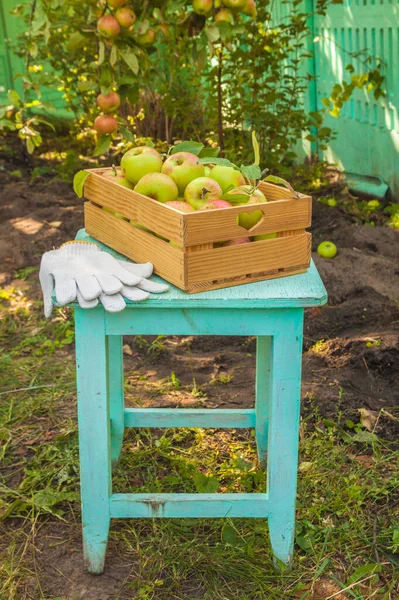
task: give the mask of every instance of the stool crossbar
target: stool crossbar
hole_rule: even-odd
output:
[[[135,305],[131,304],[121,313],[109,314],[100,307],[87,311],[75,306],[79,440],[84,557],[88,572],[100,574],[103,570],[111,518],[267,518],[272,552],[276,559],[287,565],[292,563],[295,523],[295,507],[297,478],[303,319],[304,307],[323,304],[326,300],[326,292],[313,263],[306,274],[188,296],[173,286],[168,294]],[[214,335],[257,336],[255,403],[254,409],[198,409],[124,408],[122,336],[127,335]],[[170,493],[112,493],[112,466],[117,464],[121,452],[124,430],[129,427],[140,428],[197,427],[202,428],[254,428],[259,458],[262,464],[267,464],[267,488],[264,493],[225,494],[219,493],[178,494]],[[92,241],[83,230],[76,237]]]

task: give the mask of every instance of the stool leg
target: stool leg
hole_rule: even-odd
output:
[[[256,368],[256,398],[255,402],[256,420],[256,438],[258,457],[261,464],[265,464],[267,456],[268,422],[269,405],[270,401],[271,377],[271,367],[270,363],[272,340],[271,336],[258,336],[257,341]]]
[[[111,431],[111,455],[113,469],[117,466],[122,446],[124,431],[124,386],[123,367],[122,336],[114,335],[108,337],[107,361],[108,367],[108,389],[110,405]]]
[[[76,337],[76,350],[79,440],[83,541],[85,565],[89,573],[100,574],[103,570],[110,523],[111,468],[110,419],[109,402],[107,384],[107,340],[104,328],[104,310],[100,308],[92,309],[75,309]]]
[[[301,375],[303,310],[301,316],[297,316],[291,328],[287,318],[287,328],[273,339],[273,344],[271,360],[271,396],[269,422],[268,445],[267,488],[269,499],[269,514],[268,518],[271,546],[275,558],[290,567],[292,563],[295,528],[295,510],[297,481]]]

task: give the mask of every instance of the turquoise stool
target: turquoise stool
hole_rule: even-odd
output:
[[[272,550],[276,560],[290,566],[293,554],[298,455],[303,322],[304,308],[324,304],[327,298],[325,289],[313,261],[307,273],[283,278],[190,295],[171,286],[169,292],[139,304],[129,304],[122,313],[109,314],[101,307],[84,311],[75,304],[77,384],[83,535],[85,563],[89,572],[99,574],[103,572],[111,518],[224,518],[267,518]],[[198,409],[124,408],[122,342],[122,335],[182,335],[257,336],[256,381],[256,403],[253,409]],[[263,493],[236,494],[112,493],[111,467],[117,463],[121,450],[125,427],[169,428],[173,427],[208,428],[255,428],[259,460],[263,463],[267,460],[267,490]],[[76,239],[93,240],[81,229]],[[123,259],[120,255],[99,243],[102,248]]]

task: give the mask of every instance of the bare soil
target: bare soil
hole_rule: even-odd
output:
[[[313,249],[324,239],[334,241],[340,250],[334,260],[323,260],[314,252],[313,257],[327,288],[329,299],[327,306],[306,310],[302,393],[304,417],[359,421],[360,409],[365,409],[379,416],[376,428],[377,435],[392,441],[399,439],[398,420],[390,418],[390,411],[399,405],[399,232],[384,226],[372,227],[356,223],[354,218],[337,207],[326,206],[314,200]],[[140,339],[126,338],[125,366],[128,377],[139,386],[139,373],[144,374],[141,399],[144,405],[230,407],[254,405],[255,339],[214,337],[194,338],[178,338],[173,336],[163,340],[160,351],[150,352]],[[73,238],[77,230],[83,226],[83,203],[75,196],[69,183],[41,177],[31,183],[27,170],[22,168],[20,177],[9,176],[9,169],[0,171],[0,285],[6,285],[15,279],[17,270],[38,265],[43,252]],[[111,537],[105,574],[100,579],[83,573],[79,522],[68,524],[43,523],[36,534],[38,568],[46,574],[46,597],[89,600],[125,598],[121,586],[133,567],[120,557]],[[172,371],[183,386],[191,386],[194,379],[201,394],[175,395],[170,386],[155,397],[150,383],[169,380]],[[33,287],[34,296],[40,297],[39,285]],[[127,403],[134,403],[134,397],[127,392]],[[147,343],[151,344],[155,338],[148,338]]]

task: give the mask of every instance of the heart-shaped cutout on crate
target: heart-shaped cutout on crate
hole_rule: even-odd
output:
[[[250,232],[258,227],[262,223],[264,219],[264,212],[258,209],[250,213],[245,212],[241,212],[237,217],[236,222],[237,224],[245,229]]]

